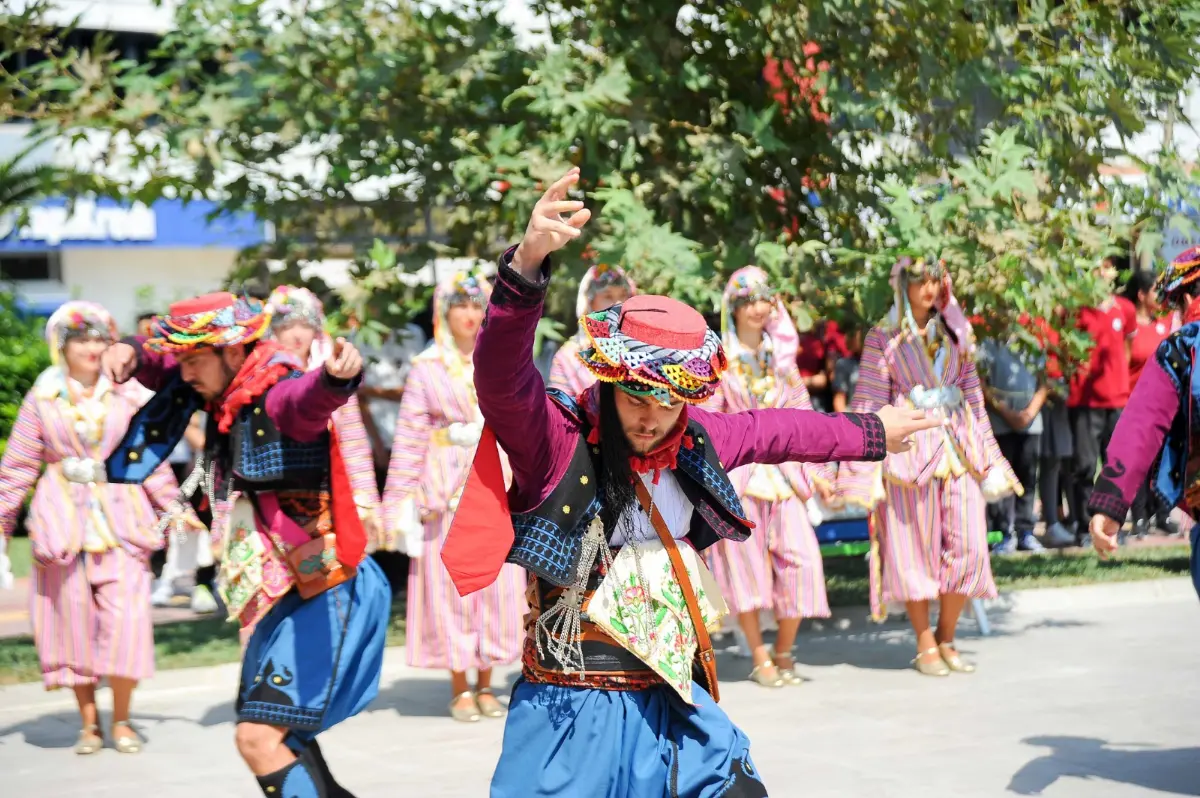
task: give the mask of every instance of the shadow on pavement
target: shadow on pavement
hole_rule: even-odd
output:
[[[397,679],[388,684],[381,685],[379,694],[366,711],[371,712],[391,710],[402,716],[450,718],[448,707],[452,697],[448,675],[444,672],[430,671],[430,678]],[[495,694],[501,703],[507,704],[519,672],[514,672],[505,677],[495,676],[493,682]]]
[[[1022,795],[1038,795],[1062,778],[1102,780],[1139,787],[1168,794],[1192,796],[1200,795],[1200,748],[1161,749],[1135,744],[1112,746],[1104,740],[1078,737],[1032,737],[1022,741],[1028,745],[1049,748],[1051,752],[1032,760],[1014,774],[1008,786],[1010,792]]]
[[[68,749],[73,747],[80,733],[81,723],[78,713],[74,711],[63,711],[33,718],[0,729],[0,749],[4,746],[12,736],[20,735],[27,745],[44,749]],[[147,729],[146,722],[177,721],[192,724],[196,723],[193,719],[179,716],[139,712],[134,708],[133,715],[133,726],[146,742],[150,742],[154,734]],[[109,712],[101,704],[100,717],[101,732],[105,735],[107,745],[111,746],[109,725],[111,721]],[[196,725],[214,725],[203,723]]]

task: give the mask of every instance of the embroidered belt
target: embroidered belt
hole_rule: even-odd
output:
[[[68,457],[60,461],[63,476],[70,482],[81,484],[103,483],[107,482],[105,462],[86,458]]]
[[[930,389],[923,386],[916,386],[910,393],[908,397],[916,409],[932,410],[936,409],[951,410],[957,409],[963,405],[963,395],[961,389],[957,386],[941,386]]]
[[[542,580],[532,578],[527,596],[529,605],[532,609],[526,624],[527,633],[522,656],[522,672],[525,679],[532,683],[545,683],[563,686],[626,691],[641,690],[665,684],[664,680],[639,659],[585,618],[581,619],[579,635],[583,660],[583,670],[569,670],[549,652],[539,652],[535,638],[538,619],[542,613],[541,608],[552,606],[565,590]],[[604,577],[598,570],[590,575],[588,589],[585,593],[585,603]]]

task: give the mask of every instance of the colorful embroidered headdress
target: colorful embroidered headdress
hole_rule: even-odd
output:
[[[1175,305],[1183,294],[1185,289],[1200,278],[1200,246],[1195,246],[1186,250],[1175,257],[1160,276],[1158,283],[1158,289],[1160,297],[1165,304]]]
[[[473,304],[485,308],[491,293],[491,287],[483,278],[474,272],[460,271],[444,280],[435,288],[433,314],[434,342],[447,346],[454,347],[454,342],[449,330],[447,319],[450,309],[456,306],[467,304]]]
[[[735,318],[736,310],[757,301],[766,301],[772,304],[773,311],[764,328],[769,340],[769,351],[766,364],[773,367],[775,363],[794,360],[799,346],[799,335],[784,303],[770,284],[769,274],[757,266],[746,266],[734,272],[727,282],[721,304],[721,337],[729,357],[754,357],[756,353],[746,352],[738,339]]]
[[[118,339],[118,331],[115,321],[109,312],[99,304],[86,301],[69,301],[58,308],[47,320],[45,334],[52,364],[59,365],[62,359],[62,350],[68,340],[79,338],[90,338],[112,341]]]
[[[240,297],[228,292],[219,292],[175,303],[170,306],[168,315],[155,317],[152,324],[153,335],[145,342],[146,349],[153,352],[177,354],[205,347],[224,347],[253,342],[263,337],[270,327],[271,313],[261,301],[245,296]]]
[[[950,277],[944,259],[920,257],[903,256],[893,266],[889,282],[894,290],[895,304],[889,317],[889,323],[917,332],[909,303],[907,291],[908,283],[916,281],[935,280],[941,282],[942,290],[936,302],[940,325],[952,333],[956,347],[961,351],[968,352],[974,348],[973,330],[954,295]],[[927,325],[927,336],[936,335],[939,328],[937,324]]]
[[[627,393],[651,398],[664,405],[677,401],[695,404],[703,403],[715,393],[727,364],[720,337],[708,327],[702,315],[692,307],[669,297],[643,295],[633,297],[621,304],[583,317],[580,322],[588,339],[578,355],[589,371],[601,381],[615,384]]]
[[[636,295],[637,291],[636,285],[624,270],[617,266],[612,266],[605,264],[598,264],[591,267],[580,282],[577,298],[576,316],[582,317],[590,312],[591,303],[600,292],[611,287],[620,287],[625,289],[630,296]]]
[[[311,291],[302,287],[284,285],[276,288],[269,297],[267,307],[271,315],[271,331],[276,333],[294,324],[304,324],[316,332],[308,357],[308,370],[322,365],[332,353],[333,342],[325,329],[325,317],[322,301]]]

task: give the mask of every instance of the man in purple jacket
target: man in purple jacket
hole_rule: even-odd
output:
[[[214,514],[214,532],[222,546],[220,588],[230,614],[248,635],[237,700],[236,746],[266,795],[275,798],[353,798],[332,777],[317,743],[316,735],[362,710],[377,694],[390,605],[390,588],[379,567],[364,554],[365,536],[329,417],[352,397],[361,379],[362,359],[354,347],[340,338],[324,366],[306,373],[304,365],[262,336],[269,328],[270,314],[258,300],[217,293],[173,304],[167,316],[154,319],[152,337],[114,344],[104,355],[105,372],[117,383],[133,378],[157,393],[131,422],[129,432],[105,464],[110,482],[139,482],[173,449],[200,404],[209,412],[205,446],[182,490],[189,496],[201,483]]]
[[[531,574],[523,674],[513,692],[501,756],[491,787],[492,798],[635,798],[657,796],[748,798],[768,795],[749,756],[749,740],[715,704],[713,675],[696,666],[705,636],[684,609],[686,590],[668,551],[677,549],[705,629],[718,623],[725,607],[696,552],[723,538],[745,540],[751,529],[725,471],[748,463],[882,459],[887,450],[903,451],[912,432],[937,425],[920,412],[886,408],[878,414],[828,415],[812,411],[768,410],[716,415],[697,408],[717,387],[726,360],[719,341],[695,309],[667,297],[641,296],[582,319],[590,344],[579,356],[600,382],[576,398],[546,389],[533,363],[532,346],[550,276],[550,254],[578,236],[591,212],[566,198],[579,173],[572,169],[539,200],[521,245],[505,252],[475,353],[475,386],[484,418],[511,463],[513,483],[506,495],[498,484],[498,458],[486,432],[442,558],[462,593],[487,585],[505,560],[523,565]]]
[[[1146,365],[1115,428],[1102,471],[1096,481],[1087,510],[1092,514],[1090,529],[1093,545],[1103,558],[1117,548],[1119,531],[1132,503],[1148,474],[1152,477],[1151,486],[1162,508],[1184,507],[1194,521],[1200,514],[1200,427],[1196,420],[1200,405],[1200,373],[1196,369],[1200,346],[1200,247],[1192,247],[1175,258],[1159,280],[1159,292],[1165,304],[1181,312],[1184,324],[1161,343]],[[1196,590],[1200,594],[1200,523],[1191,527],[1191,573]]]

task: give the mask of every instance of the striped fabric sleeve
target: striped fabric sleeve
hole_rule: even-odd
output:
[[[374,460],[370,441],[364,425],[361,406],[356,395],[334,413],[333,420],[337,427],[341,450],[355,499],[360,511],[372,515],[377,515],[380,502],[374,467]]]
[[[45,457],[42,421],[35,402],[31,395],[26,395],[11,432],[3,458],[0,462],[0,533],[7,537],[12,535],[15,522],[27,494],[37,482]]]
[[[859,374],[850,411],[858,413],[874,413],[891,402],[893,391],[892,379],[884,355],[884,349],[887,344],[887,337],[882,329],[874,327],[866,337],[860,363]],[[837,492],[846,502],[868,509],[873,508],[878,499],[878,485],[882,464],[878,462],[848,462],[839,464],[837,478]]]
[[[168,510],[170,502],[178,497],[180,492],[179,485],[174,473],[168,462],[164,461],[159,465],[143,483],[143,487],[155,509],[161,514]]]
[[[429,455],[433,425],[430,414],[427,384],[431,376],[427,374],[429,367],[425,360],[414,363],[407,379],[398,415],[383,499],[385,530],[390,533],[398,528],[401,520],[397,515],[401,503],[413,493],[423,473],[425,461]]]

